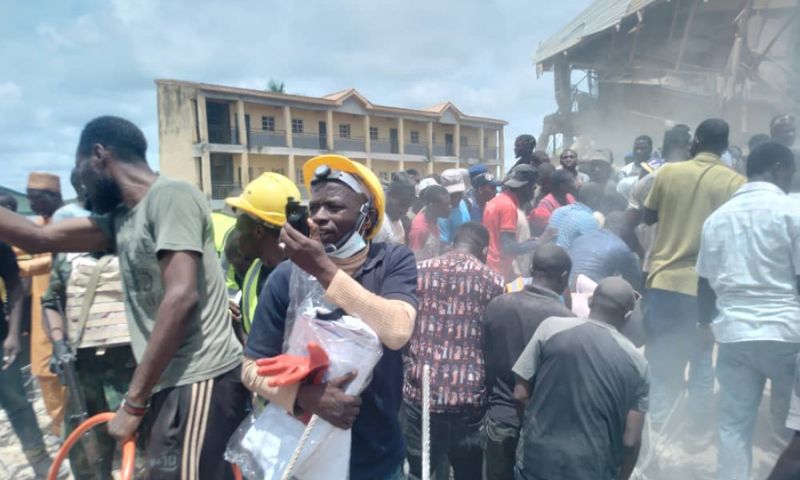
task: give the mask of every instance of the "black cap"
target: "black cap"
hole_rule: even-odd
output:
[[[522,164],[516,166],[508,173],[503,182],[503,185],[512,188],[519,188],[528,184],[537,182],[538,177],[538,170],[530,165]]]
[[[493,174],[487,172],[476,175],[471,181],[471,186],[476,189],[486,185],[490,184],[494,186],[499,186],[501,182],[497,181],[497,180]]]

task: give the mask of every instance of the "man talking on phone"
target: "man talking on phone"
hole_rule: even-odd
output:
[[[349,479],[354,480],[392,480],[402,478],[405,452],[398,414],[402,396],[402,350],[413,332],[417,306],[417,272],[414,254],[403,245],[369,241],[379,232],[384,216],[385,197],[380,182],[371,170],[343,156],[323,155],[310,160],[303,166],[303,176],[311,196],[309,206],[309,236],[303,235],[287,221],[280,235],[281,246],[288,259],[274,270],[261,294],[245,349],[243,380],[247,387],[295,415],[311,412],[339,428],[353,430]],[[348,383],[355,378],[355,371],[319,385],[305,383],[276,388],[268,386],[269,377],[258,376],[255,360],[283,354],[283,340],[287,334],[287,310],[294,294],[289,288],[292,264],[315,277],[325,291],[325,299],[341,308],[348,314],[358,316],[376,332],[384,347],[384,354],[373,371],[371,382],[359,397],[344,393]]]

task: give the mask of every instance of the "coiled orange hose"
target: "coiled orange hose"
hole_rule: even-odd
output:
[[[48,475],[48,480],[57,480],[58,475],[61,465],[71,450],[84,434],[97,425],[108,422],[113,418],[114,412],[104,412],[96,415],[88,419],[77,427],[68,437],[55,456],[54,460]],[[122,445],[121,476],[121,480],[133,480],[136,447],[134,438],[131,438]],[[242,480],[242,476],[238,467],[232,463],[233,472],[235,480]]]

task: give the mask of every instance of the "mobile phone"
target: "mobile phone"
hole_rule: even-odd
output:
[[[306,206],[302,205],[292,197],[289,196],[286,207],[286,220],[294,229],[306,236],[309,236],[308,215],[308,209]]]

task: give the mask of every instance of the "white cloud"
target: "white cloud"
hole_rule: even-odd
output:
[[[43,3],[13,2],[0,41],[0,62],[12,66],[0,81],[0,141],[5,147],[0,157],[4,165],[12,164],[1,183],[20,189],[33,165],[67,174],[71,166],[78,133],[85,122],[100,114],[118,114],[129,118],[142,127],[149,141],[150,162],[157,168],[158,158],[155,78],[175,78],[265,89],[270,78],[285,82],[287,91],[317,96],[354,86],[375,103],[422,108],[449,100],[466,113],[501,118],[511,122],[506,131],[507,157],[514,135],[541,131],[541,118],[555,109],[550,78],[536,79],[531,59],[537,44],[573,17],[590,0],[564,0],[541,9],[526,0],[498,0],[494,2],[464,2],[459,0],[387,2],[361,0],[288,2],[276,0],[246,0],[238,2],[198,2],[190,0],[119,0],[70,3],[50,0]]]

